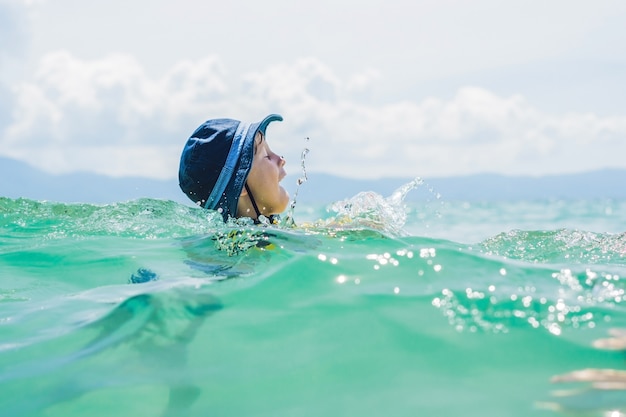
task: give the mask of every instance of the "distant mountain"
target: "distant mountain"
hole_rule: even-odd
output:
[[[186,202],[188,198],[179,190],[177,180],[156,180],[136,177],[116,178],[89,173],[77,173],[58,175],[52,175],[39,170],[19,161],[0,157],[0,196],[12,198],[22,197],[37,200],[68,202],[109,203],[117,202],[146,197]]]
[[[626,199],[626,170],[607,169],[589,173],[535,177],[517,177],[492,174],[482,174],[459,177],[424,179],[424,183],[408,195],[407,201],[434,200],[439,193],[445,201],[507,201],[545,199]],[[77,173],[61,175],[51,175],[16,160],[0,157],[0,197],[19,198],[65,202],[112,203],[145,197],[171,200],[188,204],[192,204],[180,190],[176,179],[158,180],[135,177],[116,178],[86,173]],[[363,180],[343,178],[321,173],[309,173],[307,182],[300,187],[298,201],[302,203],[328,203],[350,197],[361,191],[374,191],[385,196],[390,195],[395,189],[409,182],[411,178],[390,178],[374,180]],[[284,181],[286,188],[293,194],[298,175],[290,175]]]
[[[582,199],[626,199],[626,170],[607,169],[585,173],[536,177],[509,176],[494,174],[479,174],[460,177],[422,179],[424,183],[408,194],[407,201],[434,200],[439,193],[445,201],[511,201],[553,199],[575,200]],[[386,196],[402,185],[412,180],[408,178],[392,178],[373,180],[359,180],[340,178],[325,174],[312,174],[300,193],[309,200],[322,202],[339,200],[354,195],[360,191],[371,190]]]

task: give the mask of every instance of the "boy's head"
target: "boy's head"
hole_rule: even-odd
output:
[[[205,208],[218,210],[224,218],[245,216],[255,218],[262,214],[268,217],[283,211],[287,205],[288,195],[277,183],[284,177],[284,159],[271,152],[264,139],[267,126],[273,121],[282,121],[281,115],[271,114],[258,123],[248,124],[232,119],[217,119],[209,120],[196,129],[187,142],[181,155],[179,171],[179,184],[182,190],[191,200]],[[255,212],[249,213],[251,207]],[[265,200],[271,201],[266,205]]]

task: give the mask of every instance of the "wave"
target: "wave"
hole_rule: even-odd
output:
[[[575,373],[592,357],[592,364],[618,369],[624,356],[596,356],[600,349],[624,350],[623,335],[612,328],[626,325],[624,235],[561,228],[554,230],[502,230],[474,244],[405,232],[409,220],[403,196],[421,184],[416,179],[387,198],[373,193],[362,193],[328,207],[319,220],[275,227],[255,226],[245,221],[226,223],[206,210],[162,200],[143,199],[106,205],[48,203],[22,199],[0,199],[0,264],[6,273],[0,277],[0,367],[1,408],[14,416],[35,415],[63,403],[88,402],[92,393],[101,391],[110,404],[135,404],[149,385],[161,387],[147,402],[155,413],[178,415],[195,406],[195,414],[246,415],[311,407],[311,388],[324,404],[315,414],[329,414],[341,408],[365,415],[380,414],[380,405],[354,405],[348,398],[374,398],[378,404],[403,404],[418,391],[433,401],[430,408],[470,415],[486,415],[462,402],[450,405],[451,385],[462,382],[469,398],[488,394],[494,409],[511,411],[511,415],[529,415],[525,409],[516,414],[510,404],[532,403],[556,374],[555,383],[607,379],[607,372]],[[581,412],[587,397],[551,398],[545,403],[561,410]],[[595,409],[607,409],[597,390],[587,400]],[[232,401],[232,386],[246,401]],[[111,415],[111,409],[101,409],[93,415]],[[26,392],[37,392],[36,398],[23,400]],[[408,415],[407,409],[394,408],[395,414]],[[278,390],[267,382],[284,381]],[[516,389],[501,380],[511,377]]]
[[[560,229],[561,230],[537,231],[514,230],[501,233],[484,241],[479,245],[485,253],[530,262],[544,263],[549,262],[555,262],[626,265],[626,233],[610,234],[576,230]]]

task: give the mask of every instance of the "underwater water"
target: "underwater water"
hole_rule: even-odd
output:
[[[167,201],[145,199],[108,205],[70,204],[0,198],[0,414],[4,416],[356,416],[456,415],[461,416],[626,416],[626,201],[552,201],[481,203],[447,202],[437,198],[421,203],[404,204],[403,196],[421,184],[409,184],[387,198],[368,192],[335,204],[299,205],[293,213],[298,227],[222,224],[218,217],[203,210]]]

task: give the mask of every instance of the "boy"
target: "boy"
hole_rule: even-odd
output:
[[[226,222],[230,218],[250,217],[258,224],[265,217],[275,224],[277,215],[286,209],[289,198],[288,192],[279,184],[286,174],[284,168],[285,162],[284,158],[271,151],[265,139],[266,129],[270,122],[283,120],[280,115],[271,114],[260,122],[249,125],[239,121],[230,119],[212,119],[199,126],[188,140],[181,155],[179,171],[179,185],[183,192],[195,203],[207,209],[218,210]]]

